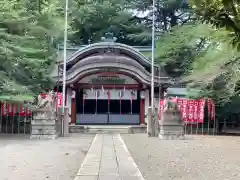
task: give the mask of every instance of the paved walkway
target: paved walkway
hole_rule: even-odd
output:
[[[119,134],[112,135],[110,134],[97,134],[94,139],[90,148],[79,170],[75,180],[144,180],[141,173],[138,168],[130,154],[124,142]]]

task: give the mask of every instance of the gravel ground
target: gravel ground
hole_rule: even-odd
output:
[[[31,140],[21,137],[14,137],[4,136],[0,135],[0,179],[3,180],[73,180],[79,169],[93,139],[94,135],[88,135],[74,134],[70,137],[64,138],[59,138],[56,140]]]
[[[121,135],[135,161],[146,180],[218,180],[240,180],[240,137],[222,136],[217,136],[213,137],[209,136],[197,136],[189,138],[189,140],[160,140],[156,138],[148,138],[146,134],[136,134],[130,135]]]

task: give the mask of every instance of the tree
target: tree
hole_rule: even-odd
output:
[[[240,1],[238,0],[213,0],[215,1],[207,0],[190,0],[193,10],[199,15],[201,20],[205,22],[213,24],[217,28],[225,28],[230,32],[229,36],[233,45],[240,49],[240,43],[239,45],[240,39],[240,25],[239,21],[240,17]]]
[[[134,19],[130,8],[127,0],[117,1],[119,0],[110,0],[92,1],[88,2],[84,0],[76,0],[72,2],[71,9],[71,25],[75,32],[70,39],[72,43],[79,44],[86,44],[95,42],[99,42],[106,32],[111,31],[117,39],[117,42],[124,43],[129,45],[133,45],[137,44],[139,45],[144,44],[148,44],[150,40],[146,41],[143,39],[135,40],[128,37],[132,34],[139,33],[143,32],[146,28],[139,22]]]
[[[51,80],[50,78],[51,68],[54,62],[55,56],[55,50],[53,47],[53,38],[58,39],[62,33],[62,19],[59,12],[61,10],[57,8],[56,3],[60,3],[55,1],[55,4],[49,4],[45,1],[36,11],[35,6],[28,6],[30,1],[6,0],[2,0],[0,3],[0,34],[1,38],[0,47],[0,75],[1,73],[0,82],[0,91],[1,95],[32,94],[40,93],[51,86]]]
[[[165,31],[169,31],[170,30],[175,26],[180,26],[188,22],[193,21],[193,15],[190,8],[189,7],[185,0],[156,0],[155,8],[155,16],[156,36],[158,37],[162,35]],[[135,8],[137,12],[134,18],[140,21],[147,27],[151,28],[152,26],[152,14],[153,16],[152,1],[150,0],[135,0],[131,2],[133,7],[134,8]],[[134,39],[142,39],[142,38],[151,40],[152,36],[150,31],[143,31],[145,32],[135,34],[131,36]]]
[[[238,90],[240,73],[239,75],[239,64],[238,60],[240,55],[238,51],[230,46],[228,42],[228,31],[221,29],[216,30],[210,25],[196,22],[186,24],[180,27],[173,28],[172,31],[167,32],[157,41],[156,62],[162,64],[165,68],[169,75],[183,82],[189,82],[188,86],[200,89],[203,93],[199,96],[211,97],[219,104],[223,105],[231,100],[231,98],[239,94]]]

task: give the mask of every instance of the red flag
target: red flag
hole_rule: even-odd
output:
[[[58,93],[58,100],[57,105],[58,103],[58,108],[62,107],[62,93]]]
[[[13,114],[16,115],[17,111],[17,104],[14,104],[13,107]]]
[[[203,123],[204,121],[204,111],[205,103],[205,99],[201,99],[199,102],[199,123]]]
[[[11,116],[13,115],[13,105],[12,104],[8,104],[8,115]]]
[[[5,110],[5,115],[8,115],[9,109],[9,104],[7,103],[5,104],[6,112]]]
[[[193,115],[193,122],[198,123],[199,121],[199,100],[194,100]]]
[[[186,99],[182,99],[182,108],[181,109],[182,113],[182,117],[185,123],[188,123],[189,122],[188,115],[188,102],[190,102]]]
[[[2,116],[6,115],[5,106],[6,108],[6,103],[5,102],[1,102],[1,115],[4,115]]]
[[[194,121],[193,117],[194,113],[194,108],[193,110],[194,106],[194,100],[189,100],[189,104],[188,102],[189,106],[188,111],[188,121],[189,123],[193,123]]]
[[[211,111],[211,99],[209,97],[207,102],[208,104],[207,103],[208,106],[208,117],[210,117]]]
[[[25,116],[25,112],[24,108],[22,104],[20,104],[19,110],[20,110],[19,114],[21,115],[19,116]]]
[[[27,116],[31,116],[32,114],[31,109],[27,108],[26,109],[26,114]]]
[[[177,104],[179,109],[181,110],[182,108],[182,99],[178,98],[177,97],[176,102]]]
[[[164,107],[164,100],[162,99],[161,98],[159,102],[158,115],[159,119],[161,119],[161,114],[163,113]]]
[[[176,102],[181,113],[182,119],[183,117],[183,112],[182,114],[183,110],[183,100],[179,98],[178,99],[177,97]]]

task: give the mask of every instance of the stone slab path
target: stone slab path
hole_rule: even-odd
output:
[[[81,166],[75,179],[73,180],[144,180],[144,179],[136,164],[133,159],[120,135],[121,134],[97,134],[94,139],[88,152]]]

